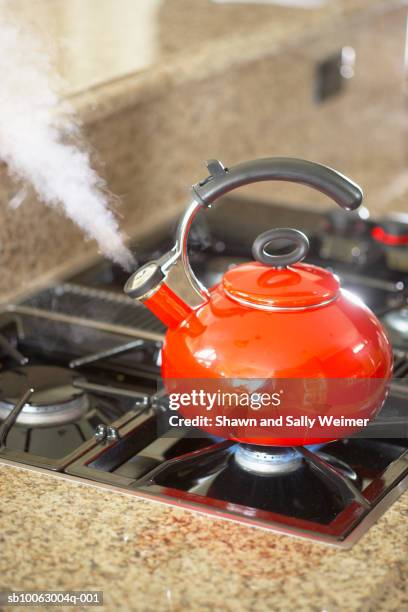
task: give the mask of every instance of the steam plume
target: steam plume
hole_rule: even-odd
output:
[[[61,209],[83,230],[88,237],[96,240],[102,253],[127,269],[132,268],[133,256],[125,245],[119,230],[118,223],[109,207],[112,199],[107,192],[104,182],[91,166],[89,153],[84,146],[77,123],[69,107],[61,103],[55,87],[58,78],[53,72],[50,60],[42,45],[33,32],[14,20],[5,18],[5,2],[0,0],[0,159],[6,162],[11,174],[32,185],[40,199],[49,206]]]

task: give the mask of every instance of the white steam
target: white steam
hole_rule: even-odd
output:
[[[85,233],[88,237],[96,240],[102,253],[127,269],[133,265],[133,256],[127,248],[119,231],[118,223],[109,207],[112,199],[105,188],[105,183],[91,167],[89,154],[80,141],[79,129],[69,108],[61,103],[55,89],[56,77],[52,73],[51,63],[41,44],[32,33],[13,21],[4,19],[4,12],[0,13],[0,159],[6,162],[11,173],[32,186],[41,200],[50,206],[62,209]],[[0,11],[4,8],[4,3],[0,1]]]

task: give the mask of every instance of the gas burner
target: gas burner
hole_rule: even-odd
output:
[[[0,419],[4,420],[10,413],[13,408],[29,388],[34,390],[17,419],[16,424],[26,426],[47,427],[75,422],[83,416],[89,407],[89,399],[84,390],[76,387],[74,383],[83,382],[82,378],[76,373],[64,368],[52,366],[28,365],[6,371],[0,375]]]
[[[296,449],[289,447],[270,447],[240,444],[238,444],[235,454],[235,461],[239,466],[247,471],[260,475],[282,474],[294,471],[299,468],[302,462],[302,456]]]

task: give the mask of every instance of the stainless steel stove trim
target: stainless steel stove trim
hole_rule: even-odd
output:
[[[131,489],[131,485],[134,483],[134,479],[104,471],[93,467],[89,467],[89,464],[95,461],[109,449],[115,442],[108,444],[104,440],[101,444],[95,445],[84,454],[68,466],[66,466],[66,473],[79,476],[86,479],[93,480],[106,484],[112,484]],[[136,428],[145,423],[147,419],[153,418],[153,413],[147,409],[134,418],[122,424],[118,422],[115,424],[121,439],[125,438],[129,433],[133,432]]]
[[[0,448],[0,461],[4,459],[29,466],[33,466],[53,471],[61,471],[70,464],[75,461],[95,447],[98,443],[94,438],[90,438],[80,446],[70,453],[61,458],[55,459],[44,457],[23,451],[16,450],[6,447]],[[119,428],[135,418],[135,412],[128,412],[111,424],[114,428]]]
[[[408,488],[408,474],[388,493],[380,500],[372,510],[363,517],[353,530],[342,540],[333,540],[317,533],[309,533],[290,529],[281,524],[267,523],[253,519],[249,516],[245,517],[228,516],[217,508],[204,508],[198,504],[186,503],[182,500],[171,499],[163,495],[152,494],[147,491],[139,489],[132,489],[105,482],[101,482],[62,472],[52,472],[41,467],[16,463],[0,456],[0,464],[13,468],[61,479],[66,482],[70,482],[138,499],[190,511],[203,516],[239,523],[247,527],[260,528],[266,531],[303,540],[306,539],[314,543],[345,550],[351,549],[361,538]]]
[[[374,523],[408,487],[408,451],[388,466],[379,479],[372,482],[364,491],[364,497],[369,502],[365,505],[359,503],[358,499],[350,503],[329,526],[258,510],[223,501],[203,497],[196,494],[161,486],[154,483],[148,484],[150,477],[160,470],[160,465],[139,480],[139,484],[133,479],[88,466],[104,453],[106,446],[100,445],[91,449],[66,468],[66,473],[88,481],[95,481],[103,487],[107,486],[150,500],[156,500],[171,506],[177,506],[204,514],[270,530],[328,544],[342,548],[351,548]],[[142,423],[144,415],[140,415],[139,420],[126,423],[120,430],[120,434],[123,439]],[[217,445],[221,450],[229,444],[224,442]],[[196,452],[206,452],[206,448]]]
[[[341,548],[351,548],[408,487],[408,470],[404,478],[376,504],[370,510],[366,510],[354,503],[343,511],[330,526],[338,529],[344,521],[348,527],[341,536],[330,533],[326,526],[306,521],[299,521],[285,517],[279,522],[279,515],[268,513],[261,517],[254,517],[239,514],[239,506],[221,502],[219,507],[209,506],[204,506],[198,502],[191,499],[186,495],[182,495],[183,492],[167,488],[164,494],[164,487],[157,487],[139,488],[134,490],[143,495],[148,494],[150,499],[152,494],[157,496],[161,502],[168,504],[219,517],[236,522],[258,527],[275,532],[332,545]],[[172,499],[168,497],[172,492],[176,493]]]

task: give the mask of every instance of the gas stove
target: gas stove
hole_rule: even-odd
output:
[[[250,258],[250,246],[255,236],[267,226],[298,226],[308,234],[312,242],[309,261],[336,271],[344,287],[358,294],[383,321],[394,345],[394,377],[388,399],[376,420],[361,435],[329,443],[305,447],[273,448],[240,444],[216,438],[195,428],[168,428],[168,401],[160,379],[160,351],[165,329],[146,309],[122,294],[126,275],[116,266],[102,261],[19,302],[5,306],[0,315],[0,461],[40,470],[51,470],[58,476],[122,491],[135,496],[181,506],[210,515],[349,548],[408,486],[408,338],[406,319],[408,308],[408,246],[399,245],[396,259],[390,245],[377,240],[378,223],[359,215],[345,221],[341,214],[323,215],[309,210],[284,208],[234,198],[234,206],[241,212],[231,220],[227,206],[222,206],[209,216],[197,218],[191,233],[190,247],[193,270],[208,287],[216,283],[227,268]],[[138,256],[148,261],[169,248],[168,227],[138,244]],[[248,219],[243,228],[238,221]]]

